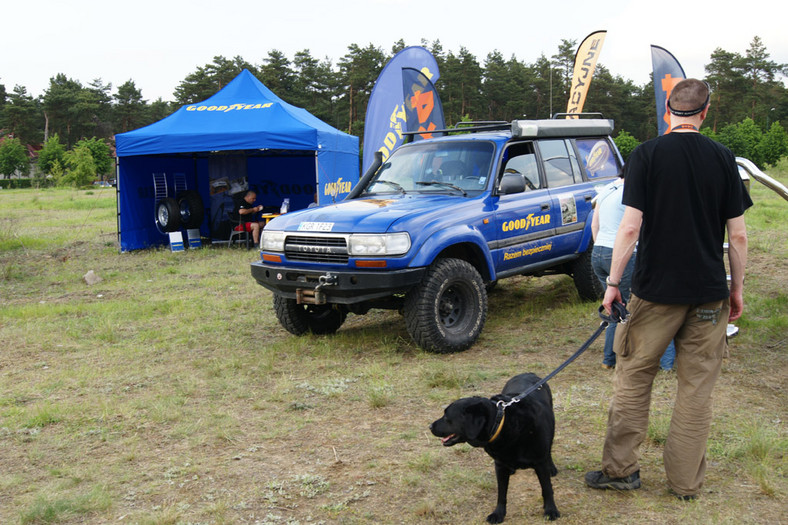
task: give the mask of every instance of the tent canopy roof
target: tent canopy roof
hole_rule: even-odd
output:
[[[307,111],[284,102],[245,69],[219,92],[205,101],[184,106],[171,115],[151,125],[129,132],[116,135],[117,157],[174,153],[267,149],[298,150],[325,150],[358,154],[358,139],[335,129],[312,115]]]

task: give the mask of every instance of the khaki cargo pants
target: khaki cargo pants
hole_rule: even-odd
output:
[[[712,414],[712,391],[721,370],[722,358],[727,346],[726,329],[730,306],[728,300],[698,305],[670,305],[648,302],[633,295],[628,307],[632,316],[626,324],[619,324],[616,330],[614,348],[617,355],[613,398],[609,410],[608,427],[603,452],[602,469],[609,477],[626,477],[639,469],[639,448],[647,433],[652,384],[659,367],[659,359],[672,338],[675,342],[676,353],[677,394],[663,457],[669,486],[677,495],[696,495],[702,486],[706,467],[705,455]]]

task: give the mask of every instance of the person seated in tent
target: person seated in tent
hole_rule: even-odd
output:
[[[248,190],[242,194],[241,198],[236,201],[236,211],[239,215],[246,231],[252,233],[254,245],[259,244],[260,232],[265,223],[254,219],[256,214],[265,208],[261,205],[254,205],[258,194],[253,190]]]

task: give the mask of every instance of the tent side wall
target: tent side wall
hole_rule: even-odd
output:
[[[332,151],[320,151],[317,157],[318,185],[318,204],[323,205],[336,203],[344,199],[359,180],[359,164],[358,149],[354,152]],[[358,143],[356,139],[356,147]]]
[[[153,180],[153,173],[165,173],[169,197],[175,197],[175,174],[183,172],[189,190],[198,190],[205,206],[209,201],[208,190],[208,170],[207,159],[186,157],[135,156],[118,158],[118,219],[120,248],[122,252],[167,244],[168,236],[159,231],[155,222],[155,190]],[[206,220],[200,228],[202,235],[208,235]],[[206,208],[205,215],[209,215],[210,210]]]
[[[305,208],[313,202],[317,187],[315,168],[315,152],[308,152],[309,155],[261,157],[248,157],[247,162],[248,182],[249,188],[257,192],[257,202],[266,208],[275,207],[277,214],[284,198],[290,199],[290,211]]]

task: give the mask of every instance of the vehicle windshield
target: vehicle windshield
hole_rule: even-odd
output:
[[[494,143],[483,141],[447,141],[445,142],[419,142],[399,148],[391,156],[379,169],[365,189],[365,194],[392,193],[448,193],[466,196],[477,196],[488,186],[490,169],[494,152]]]

